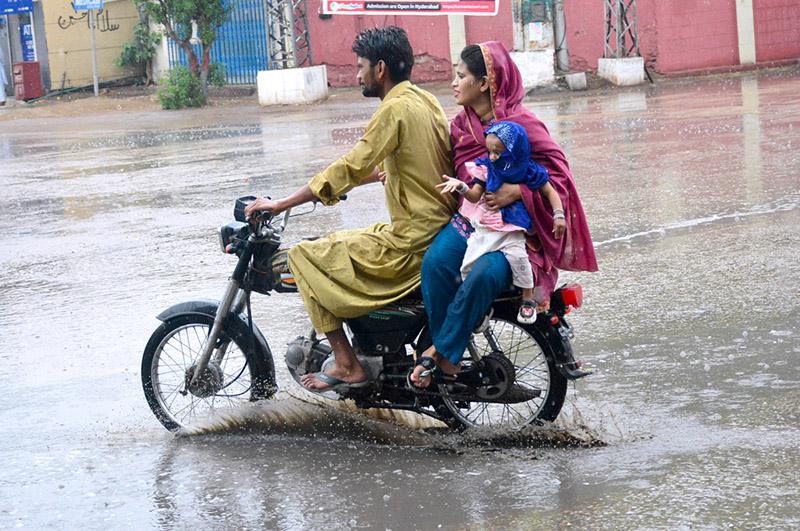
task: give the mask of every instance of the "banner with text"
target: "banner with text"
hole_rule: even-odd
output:
[[[86,10],[98,10],[103,9],[103,0],[73,0],[73,7],[75,11]]]
[[[399,0],[383,0],[379,1],[367,0],[344,1],[338,0],[322,0],[323,13],[331,15],[453,15],[457,14],[466,15],[476,15],[493,16],[497,14],[499,0],[453,0],[437,1],[419,0],[415,1]]]
[[[29,12],[33,11],[33,0],[0,0],[0,15],[12,14],[24,12]]]

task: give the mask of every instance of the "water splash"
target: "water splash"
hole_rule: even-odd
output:
[[[332,439],[346,438],[364,442],[393,445],[425,445],[425,433],[414,429],[432,427],[433,419],[426,421],[422,416],[384,410],[359,410],[349,403],[328,401],[322,398],[293,396],[286,393],[279,393],[276,398],[232,409],[223,409],[215,411],[212,416],[180,431],[178,436],[191,436],[218,433],[236,433],[243,432]]]
[[[281,392],[276,398],[233,409],[216,410],[211,417],[179,431],[181,437],[228,433],[254,433],[286,436],[345,440],[392,446],[412,446],[457,453],[508,450],[606,446],[606,442],[573,413],[565,416],[565,420],[543,426],[533,425],[520,430],[470,429],[463,432],[454,431],[435,419],[411,412],[385,409],[359,409],[350,401],[333,401],[307,394],[299,396]]]

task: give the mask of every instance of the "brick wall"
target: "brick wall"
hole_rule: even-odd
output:
[[[667,3],[659,2],[647,2],[655,12],[657,32],[656,70],[665,72],[726,65],[735,65],[739,63],[735,0],[706,0],[700,3],[693,0],[678,0]]]
[[[502,42],[508,50],[513,51],[513,21],[511,5],[511,0],[500,0],[498,15],[491,17],[478,16],[466,17],[465,21],[466,40],[467,44],[474,44],[492,40]]]
[[[754,18],[756,49],[756,61],[766,61],[796,58],[800,57],[800,0],[753,0],[754,6]]]
[[[328,19],[320,19],[320,0],[307,0],[307,9],[313,58],[316,65],[326,64],[329,83],[334,87],[355,86],[356,58],[351,49],[355,36],[362,30],[369,27],[395,25],[406,29],[416,57],[412,78],[412,82],[439,81],[448,81],[452,79],[449,37],[449,25],[447,16],[369,16],[335,15]],[[465,18],[467,44],[490,40],[501,40],[510,50],[513,45],[513,35],[511,5],[509,0],[501,0],[498,15],[493,17],[475,16]]]
[[[673,0],[666,2],[659,0],[637,0],[638,35],[640,52],[650,66],[661,73],[721,66],[734,66],[739,64],[738,37],[735,0]],[[757,62],[800,58],[800,0],[753,0]],[[596,70],[597,59],[603,57],[605,24],[603,3],[595,0],[572,0],[565,3],[568,45],[571,70]]]
[[[449,79],[451,73],[449,43],[449,29],[447,16],[388,16],[334,15],[326,20],[319,17],[320,10],[320,0],[307,0],[307,9],[312,53],[315,65],[326,64],[329,84],[334,87],[355,86],[356,65],[357,59],[351,48],[357,34],[364,29],[369,27],[394,25],[406,29],[416,57],[415,66],[412,72],[412,81],[417,82]]]

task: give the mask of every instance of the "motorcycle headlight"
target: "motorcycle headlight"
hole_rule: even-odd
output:
[[[220,227],[218,231],[219,241],[222,252],[227,254],[229,244],[231,244],[235,236],[247,226],[246,223],[238,222],[232,222]]]

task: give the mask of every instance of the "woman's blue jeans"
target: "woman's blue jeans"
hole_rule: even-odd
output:
[[[479,258],[462,283],[460,269],[467,245],[467,239],[449,222],[437,236],[424,256],[421,273],[421,287],[433,343],[437,351],[456,365],[460,362],[469,343],[472,331],[489,309],[494,300],[511,282],[511,268],[501,251],[488,253]]]

